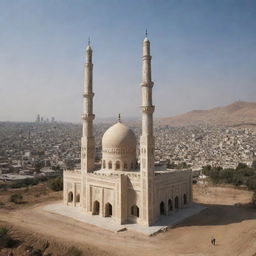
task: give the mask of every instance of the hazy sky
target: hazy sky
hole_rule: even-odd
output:
[[[236,100],[256,101],[256,1],[222,0],[128,0],[72,0],[28,0],[20,1],[0,0],[0,121],[33,121],[38,112],[45,117],[55,116],[57,120],[79,122],[82,110],[83,69],[87,39],[90,35],[94,52],[94,106],[96,117],[113,117],[120,113],[125,117],[140,116],[140,92],[142,43],[146,28],[148,29],[152,56],[152,77],[155,84],[153,91],[156,117],[171,116],[195,109],[205,109],[228,104]]]

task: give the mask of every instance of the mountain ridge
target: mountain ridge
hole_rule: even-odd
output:
[[[207,110],[193,110],[189,112],[179,115],[172,117],[163,118],[159,120],[159,125],[181,126],[198,125],[202,124],[219,125],[244,125],[249,124],[256,125],[256,102],[237,101],[223,107],[217,107]]]

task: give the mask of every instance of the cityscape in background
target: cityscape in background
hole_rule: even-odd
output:
[[[0,122],[0,180],[4,181],[13,180],[19,180],[43,176],[57,176],[60,170],[80,168],[80,140],[82,133],[82,125],[55,121],[54,116],[50,119],[37,115],[36,119],[34,123],[30,123]],[[204,125],[177,127],[172,127],[168,125],[156,125],[154,129],[156,142],[155,157],[155,163],[157,168],[179,168],[190,167],[193,171],[197,172],[202,170],[203,166],[210,165],[214,167],[232,168],[236,168],[239,163],[244,163],[250,166],[255,166],[256,138],[256,129],[245,127],[235,127],[212,125]],[[101,161],[101,140],[104,132],[110,127],[111,123],[99,123],[95,125],[96,151],[96,156],[97,166],[100,167]],[[141,132],[139,123],[129,124],[138,138]],[[137,157],[139,154],[139,144],[137,150]]]

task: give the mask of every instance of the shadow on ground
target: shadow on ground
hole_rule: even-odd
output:
[[[256,209],[251,206],[252,205],[247,204],[241,205],[243,204],[235,205],[227,205],[207,204],[200,204],[207,208],[195,215],[188,218],[181,223],[175,225],[175,227],[196,226],[222,225],[226,225],[235,223],[239,223],[246,220],[256,220]]]

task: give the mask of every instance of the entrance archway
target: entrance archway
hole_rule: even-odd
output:
[[[135,205],[134,204],[131,208],[131,215],[138,217],[139,217],[139,207]]]
[[[112,215],[112,205],[109,203],[108,202],[105,206],[105,217],[111,217]]]
[[[178,209],[179,207],[179,199],[177,195],[175,198],[175,208]]]
[[[95,202],[94,200],[93,209],[93,215],[99,215],[100,207],[100,203],[96,200]]]
[[[187,203],[187,195],[185,193],[183,196],[183,202],[185,206]]]
[[[172,211],[173,210],[172,201],[170,198],[168,201],[168,211]]]
[[[69,192],[68,195],[68,202],[73,202],[73,192]]]
[[[165,215],[165,205],[163,201],[160,203],[160,215]]]

